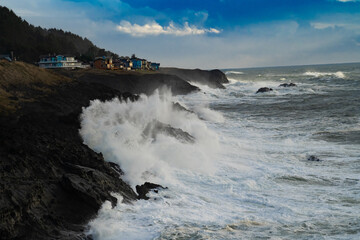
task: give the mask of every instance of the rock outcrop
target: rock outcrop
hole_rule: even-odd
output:
[[[101,154],[96,153],[84,144],[78,132],[80,127],[79,116],[83,107],[87,106],[91,99],[109,100],[116,96],[131,101],[137,100],[138,96],[128,93],[123,93],[101,85],[73,81],[59,77],[54,82],[53,75],[47,71],[40,70],[34,66],[26,66],[29,71],[25,72],[12,72],[6,76],[15,78],[12,84],[6,85],[3,79],[0,85],[1,90],[9,93],[6,97],[18,100],[7,101],[3,100],[0,105],[1,110],[0,119],[0,231],[0,239],[85,239],[84,230],[89,220],[94,217],[104,201],[108,199],[114,206],[117,200],[109,193],[116,192],[121,194],[127,202],[137,199],[137,195],[128,184],[121,180],[121,171],[117,165],[106,162]],[[44,79],[51,77],[46,81],[38,81],[35,85],[33,81],[39,73],[44,74]],[[9,66],[5,70],[0,68],[0,72],[2,76],[13,66]]]
[[[321,161],[317,156],[311,155],[306,159],[309,161],[313,161],[320,162]]]
[[[145,129],[143,133],[144,137],[152,138],[155,142],[158,134],[162,134],[175,138],[184,143],[193,143],[195,142],[195,138],[193,136],[179,128],[175,128],[168,124],[165,124],[160,122],[156,120],[154,120],[154,121],[148,124]]]
[[[158,190],[161,189],[167,189],[160,185],[148,182],[146,182],[142,185],[138,185],[136,186],[136,190],[138,194],[138,199],[142,199],[147,200],[150,198],[147,196],[147,192],[148,193],[152,190],[156,193],[158,193]]]
[[[273,89],[272,88],[264,87],[259,89],[258,90],[256,93],[261,93],[273,91]]]
[[[71,78],[84,82],[101,84],[123,92],[130,92],[136,94],[143,93],[149,95],[153,93],[157,89],[166,87],[175,95],[184,95],[196,91],[200,91],[197,87],[192,85],[186,81],[177,76],[155,72],[134,72],[114,71],[110,71],[94,69],[81,69],[73,71],[57,70],[56,72]]]
[[[211,70],[191,69],[169,68],[161,68],[160,71],[162,73],[178,76],[179,78],[183,79],[188,82],[192,83],[198,83],[204,85],[208,85],[209,87],[216,88],[225,88],[223,84],[228,83],[230,83],[229,82],[226,76],[222,71],[218,70]]]
[[[296,84],[292,83],[282,83],[284,84],[280,84],[279,87],[293,87],[298,86]]]
[[[0,213],[0,235],[2,239],[85,239],[84,232],[88,222],[95,217],[103,202],[107,200],[116,205],[117,199],[111,195],[112,191],[121,194],[126,203],[138,199],[147,199],[146,194],[151,190],[162,189],[160,185],[148,183],[137,187],[138,195],[121,178],[123,173],[118,165],[105,161],[101,153],[96,153],[83,143],[78,131],[80,127],[79,116],[83,108],[89,105],[90,100],[97,99],[104,101],[116,97],[129,101],[136,101],[139,97],[131,93],[142,93],[151,94],[155,89],[165,86],[175,94],[184,94],[200,90],[186,81],[199,81],[215,87],[223,87],[222,84],[227,82],[225,75],[219,71],[183,70],[179,71],[186,80],[178,76],[161,73],[130,73],[96,70],[50,71],[25,63],[0,61]],[[143,134],[155,139],[158,133],[169,135],[187,143],[193,143],[196,139],[185,131],[155,121]],[[174,109],[181,111],[188,111],[178,104],[174,104]]]

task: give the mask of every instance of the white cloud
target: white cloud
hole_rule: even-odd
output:
[[[349,30],[354,32],[354,34],[359,34],[360,32],[360,25],[355,23],[341,22],[336,23],[330,22],[314,22],[310,23],[313,28],[318,30],[331,29],[340,28]]]
[[[344,24],[340,24],[328,23],[318,22],[314,22],[312,23],[311,24],[311,25],[313,28],[321,30],[322,29],[332,28],[339,27],[344,27]]]
[[[338,0],[336,1],[343,2],[359,2],[360,0]]]
[[[196,35],[202,35],[206,33],[212,33],[219,34],[220,30],[214,28],[206,29],[202,28],[198,28],[195,26],[190,26],[186,21],[183,27],[179,27],[175,26],[172,22],[167,26],[162,26],[158,23],[154,21],[143,25],[133,24],[127,21],[121,21],[120,25],[117,26],[117,30],[135,37],[140,37],[152,35],[173,35],[177,36]]]

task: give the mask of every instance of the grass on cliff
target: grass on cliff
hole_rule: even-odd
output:
[[[7,114],[15,111],[20,108],[22,103],[34,101],[55,91],[56,87],[57,86],[71,81],[71,79],[47,70],[46,69],[42,69],[36,66],[22,62],[9,62],[5,60],[0,60],[0,114]]]

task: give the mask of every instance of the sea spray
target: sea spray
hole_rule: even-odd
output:
[[[133,187],[146,181],[151,181],[166,185],[170,181],[176,180],[172,175],[173,168],[177,168],[208,172],[214,172],[213,163],[215,154],[219,149],[218,138],[198,117],[195,113],[174,109],[171,93],[167,91],[155,91],[154,95],[148,96],[142,95],[138,101],[122,101],[116,98],[110,101],[102,102],[98,100],[91,101],[89,108],[84,108],[81,117],[81,126],[80,133],[85,143],[94,150],[103,154],[106,161],[117,162],[125,173],[125,178]],[[153,129],[153,123],[159,122],[170,126],[188,134],[195,139],[194,143],[185,142],[175,136],[170,136],[163,132],[156,133],[156,139],[143,132]],[[210,111],[202,109],[202,115],[212,116],[221,120],[221,116]]]
[[[113,209],[109,203],[104,204],[97,217],[90,224],[90,232],[94,239],[231,239],[360,239],[359,204],[359,137],[358,133],[359,119],[359,64],[346,66],[323,66],[252,69],[241,70],[244,74],[233,76],[236,80],[226,85],[226,89],[213,89],[201,87],[202,91],[184,96],[176,96],[174,102],[178,102],[194,113],[183,111],[178,115],[171,108],[169,114],[173,114],[176,119],[164,121],[161,114],[157,120],[183,130],[195,137],[197,132],[207,136],[214,131],[219,151],[213,154],[212,146],[197,148],[192,154],[192,161],[196,162],[199,154],[205,154],[217,170],[211,174],[206,167],[199,172],[196,168],[166,164],[160,166],[167,171],[169,181],[164,184],[169,189],[149,194],[150,200],[140,200],[132,204],[121,203],[121,196],[117,196],[120,203]],[[147,151],[152,148],[160,148],[156,143],[161,140],[148,139],[139,141],[139,148],[143,147]],[[175,138],[160,134],[167,148],[165,140],[172,141],[174,145],[196,146],[201,138],[197,137],[194,144],[184,143]],[[318,78],[304,74],[307,72],[330,73],[341,72],[345,74],[345,79],[332,75]],[[266,86],[274,88],[278,93],[265,95],[254,94],[257,88]],[[216,114],[201,114],[201,109],[211,108],[210,112],[220,112],[224,122],[217,121]],[[278,87],[284,82],[281,78],[298,85],[293,88]],[[150,96],[142,98],[145,112],[150,106]],[[308,155],[315,155],[324,161],[318,162],[308,162]],[[202,131],[192,131],[190,126],[196,123],[200,126],[206,125]],[[151,103],[161,104],[166,97],[161,95]],[[179,152],[159,151],[171,158]],[[341,138],[335,137],[345,132],[350,137]],[[181,120],[182,124],[174,124],[174,120]],[[156,160],[163,159],[160,153]],[[168,104],[174,99],[169,96]],[[154,120],[150,119],[143,126]],[[136,163],[143,163],[135,158]]]

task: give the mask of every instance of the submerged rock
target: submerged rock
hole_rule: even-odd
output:
[[[156,193],[158,193],[158,190],[161,189],[167,189],[167,187],[164,188],[163,186],[156,184],[148,182],[146,182],[142,185],[137,185],[136,187],[136,191],[138,194],[138,199],[142,199],[147,200],[150,198],[145,195],[148,193],[152,190]]]
[[[293,87],[298,86],[296,84],[292,83],[282,83],[284,84],[280,84],[279,87]]]
[[[273,91],[273,89],[272,88],[264,87],[259,89],[258,90],[256,93],[260,93]]]
[[[154,121],[148,124],[143,132],[144,136],[152,138],[156,141],[158,133],[159,134],[164,134],[175,138],[182,142],[187,143],[193,143],[195,142],[195,138],[193,136],[179,128],[173,128],[171,125],[162,123],[156,120],[154,120]]]
[[[321,161],[319,158],[313,155],[310,156],[306,159],[309,161],[317,161],[317,162]]]

